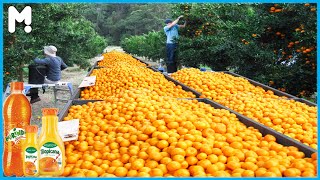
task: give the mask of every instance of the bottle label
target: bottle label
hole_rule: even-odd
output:
[[[62,166],[62,152],[58,145],[56,143],[50,142],[46,142],[40,149],[40,169],[45,172],[57,172]]]
[[[39,168],[38,165],[38,153],[36,148],[32,147],[28,147],[25,151],[25,158],[24,156],[25,164],[25,171],[27,175],[33,175],[37,174]]]
[[[5,139],[6,142],[15,142],[13,143],[18,144],[21,139],[25,139],[26,138],[25,134],[25,130],[21,128],[13,128],[13,130],[12,128],[6,136]]]

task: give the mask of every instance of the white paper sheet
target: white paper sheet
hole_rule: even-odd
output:
[[[86,76],[79,86],[79,88],[85,87],[94,86],[96,81],[96,76],[88,76],[87,78]]]
[[[79,119],[73,119],[75,120],[71,120],[58,122],[58,128],[59,134],[62,139],[64,142],[69,141],[76,140],[78,139],[79,129]]]

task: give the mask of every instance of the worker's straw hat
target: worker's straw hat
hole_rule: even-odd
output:
[[[45,46],[44,48],[44,52],[47,56],[48,55],[52,57],[56,57],[57,48],[54,46]]]

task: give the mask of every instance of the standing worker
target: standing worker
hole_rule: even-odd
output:
[[[178,22],[183,16],[182,15],[177,18],[177,19],[173,21],[170,19],[166,19],[165,21],[166,25],[164,28],[167,38],[166,44],[167,58],[167,72],[169,73],[173,73],[177,71],[177,63],[175,57],[176,59],[176,52],[177,46],[178,32],[179,28],[184,28],[186,25],[186,20],[185,23],[183,25],[179,25],[177,24]]]
[[[45,46],[44,49],[44,53],[46,57],[43,59],[36,58],[34,61],[35,63],[48,66],[47,67],[47,71],[44,83],[49,84],[54,84],[58,82],[61,78],[61,71],[67,68],[67,66],[60,57],[56,55],[57,49],[55,46]],[[31,104],[37,102],[41,100],[38,94],[38,88],[31,88],[30,91],[31,100],[30,101]]]

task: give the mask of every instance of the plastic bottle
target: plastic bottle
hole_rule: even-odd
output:
[[[39,172],[39,153],[37,139],[38,126],[34,125],[32,126],[27,126],[26,129],[26,139],[23,150],[23,161],[24,159],[23,166],[23,171],[25,176],[38,176]]]
[[[22,176],[23,174],[22,146],[25,140],[25,127],[30,124],[31,112],[31,107],[29,102],[25,95],[22,92],[24,88],[23,82],[12,82],[10,85],[11,89],[11,93],[5,101],[3,108],[4,130],[4,143],[3,164],[4,176]]]
[[[64,170],[65,162],[65,151],[64,144],[58,132],[58,119],[57,115],[58,109],[56,108],[45,108],[41,110],[43,115],[42,120],[42,130],[39,139],[39,149],[40,153],[39,170],[39,175],[52,176],[58,176],[62,174]]]

